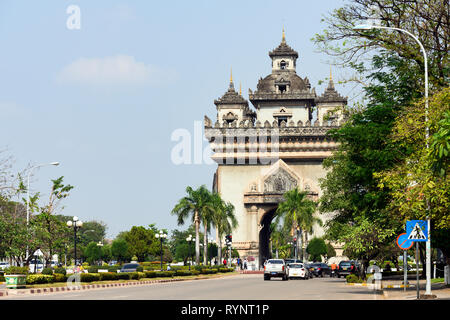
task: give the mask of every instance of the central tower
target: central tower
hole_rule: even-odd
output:
[[[318,96],[305,75],[304,79],[296,73],[296,67],[299,54],[286,43],[285,33],[283,29],[282,40],[278,47],[269,52],[272,64],[272,73],[259,80],[255,91],[249,90],[249,99],[255,110],[253,110],[241,93],[235,91],[232,77],[227,92],[220,98],[214,101],[217,111],[217,118],[214,123],[205,115],[205,136],[209,140],[213,153],[212,158],[218,165],[213,181],[213,189],[220,193],[223,199],[233,203],[239,226],[233,233],[233,247],[237,249],[242,258],[247,258],[258,267],[272,255],[270,235],[270,226],[279,202],[283,200],[283,193],[296,187],[307,192],[311,198],[316,199],[321,195],[318,180],[326,175],[321,162],[332,154],[338,145],[326,135],[327,131],[338,126],[343,119],[338,109],[346,105],[347,99],[337,94],[331,77],[324,95]],[[323,235],[323,230],[317,226],[309,237]]]

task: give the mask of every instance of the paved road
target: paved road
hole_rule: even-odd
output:
[[[383,300],[383,295],[377,295],[365,287],[346,286],[344,279],[328,278],[316,278],[308,280],[297,280],[281,281],[281,279],[273,279],[265,282],[262,275],[237,275],[223,278],[174,282],[127,287],[123,287],[70,292],[33,295],[10,296],[2,299],[42,299],[49,300],[53,299],[64,300],[109,300],[116,299],[123,300],[132,299],[139,300],[143,299],[156,300],[321,300],[325,299],[332,300]]]

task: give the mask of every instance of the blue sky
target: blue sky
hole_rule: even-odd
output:
[[[175,129],[184,128],[194,133],[194,121],[202,121],[205,114],[214,120],[215,108],[213,102],[227,90],[231,66],[236,88],[242,82],[243,94],[247,99],[248,88],[255,89],[258,79],[271,73],[269,52],[281,42],[281,27],[285,26],[287,43],[298,52],[297,73],[302,77],[307,76],[320,95],[326,86],[317,83],[329,76],[331,58],[319,53],[310,39],[324,28],[320,18],[343,3],[335,0],[301,1],[87,1],[13,1],[1,0],[0,5],[0,136],[0,149],[7,148],[15,159],[14,170],[19,171],[28,165],[57,161],[62,164],[57,167],[45,167],[37,170],[32,182],[32,191],[41,193],[46,200],[50,187],[50,180],[63,175],[66,183],[76,186],[65,203],[63,214],[79,216],[83,220],[99,219],[107,224],[109,238],[132,226],[156,223],[157,227],[170,229],[179,228],[170,212],[177,200],[184,196],[186,186],[211,185],[216,166],[206,164],[176,165],[171,162],[171,151],[176,142],[170,140]],[[80,29],[69,30],[66,23],[70,15],[66,11],[71,4],[80,7]],[[337,86],[338,92],[350,98],[354,93],[351,86]],[[338,80],[346,72],[333,67],[333,79]]]

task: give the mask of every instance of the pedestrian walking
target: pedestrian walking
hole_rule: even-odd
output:
[[[225,265],[227,265],[227,260],[225,258],[223,261],[223,265],[227,266]]]
[[[245,270],[247,270],[247,267],[248,263],[247,258],[245,258],[243,263],[244,269]]]

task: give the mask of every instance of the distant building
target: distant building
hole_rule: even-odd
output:
[[[214,153],[211,158],[219,164],[213,180],[213,189],[220,193],[224,200],[229,201],[235,206],[239,227],[233,233],[233,247],[237,249],[242,258],[248,257],[259,266],[267,259],[271,257],[269,227],[283,193],[295,187],[308,191],[310,198],[317,199],[321,196],[318,180],[326,175],[321,162],[331,155],[337,146],[336,142],[326,136],[327,131],[340,125],[343,120],[341,109],[347,104],[347,98],[341,96],[335,89],[331,74],[328,86],[322,95],[317,95],[307,77],[303,78],[296,73],[298,53],[286,44],[284,29],[280,46],[269,52],[272,64],[272,73],[258,81],[256,91],[249,90],[249,99],[254,108],[242,96],[241,90],[236,91],[231,76],[228,90],[222,97],[214,101],[217,111],[217,118],[215,122],[205,116],[205,134]],[[316,226],[312,235],[307,238],[323,235],[323,228]],[[342,254],[340,246],[334,244],[338,256]]]

